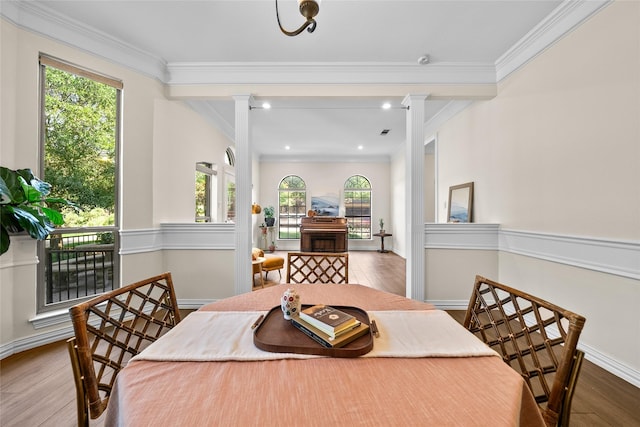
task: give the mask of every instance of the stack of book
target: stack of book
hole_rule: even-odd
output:
[[[292,324],[297,328],[325,347],[332,348],[337,348],[343,346],[365,334],[369,331],[369,325],[361,322],[352,315],[327,305],[316,305],[305,309],[300,312],[299,316],[292,319]]]

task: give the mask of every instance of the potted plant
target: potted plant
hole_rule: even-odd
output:
[[[10,245],[10,235],[25,232],[33,238],[39,240],[44,240],[55,227],[64,223],[63,215],[55,207],[62,206],[76,206],[63,198],[48,197],[52,185],[35,177],[30,169],[11,170],[5,167],[0,167],[0,255],[6,252]]]
[[[275,215],[275,208],[272,206],[268,206],[263,209],[265,220],[266,226],[270,227],[274,226],[275,220],[274,213]]]

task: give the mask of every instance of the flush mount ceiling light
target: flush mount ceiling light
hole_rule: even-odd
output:
[[[278,24],[282,33],[288,36],[296,36],[306,29],[311,34],[316,28],[316,22],[313,18],[319,13],[319,1],[311,0],[298,0],[300,13],[306,18],[306,22],[301,27],[294,31],[288,31],[283,28],[280,22],[278,7],[278,1],[275,0],[276,6],[276,15]]]

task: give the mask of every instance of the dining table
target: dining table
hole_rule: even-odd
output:
[[[537,403],[522,377],[494,352],[445,312],[427,303],[357,284],[281,284],[212,302],[189,314],[174,328],[131,360],[116,378],[106,412],[104,426],[474,426],[545,426]],[[357,357],[336,357],[283,352],[269,352],[256,347],[254,335],[262,319],[278,307],[285,291],[294,288],[304,304],[358,307],[377,323],[379,336],[371,335],[373,350]]]

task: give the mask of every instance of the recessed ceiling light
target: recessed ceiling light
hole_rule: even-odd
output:
[[[389,109],[391,108],[391,104],[387,102],[383,104],[382,107],[384,109]]]
[[[284,150],[290,150],[290,146],[288,145],[287,144],[284,148],[286,149]]]
[[[271,106],[268,102],[264,102],[262,105],[263,108],[266,109],[270,109],[271,107]]]
[[[359,149],[357,150],[363,150],[364,147],[361,145],[360,144],[357,148]]]

